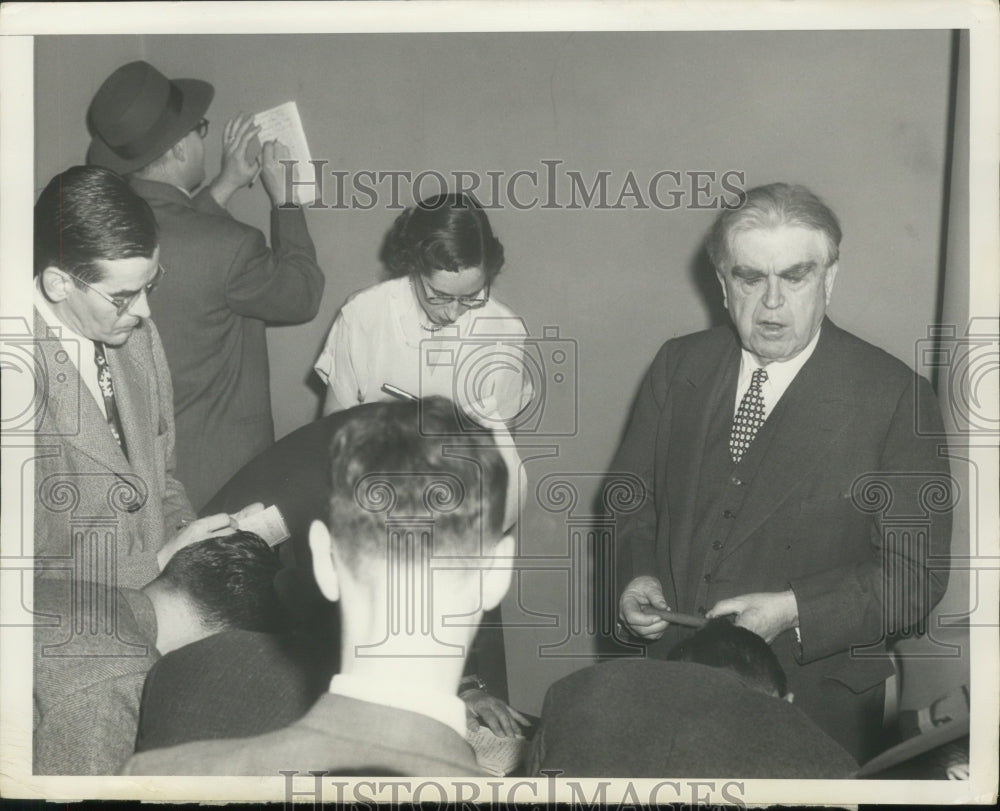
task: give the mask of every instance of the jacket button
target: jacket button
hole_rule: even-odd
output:
[[[712,549],[717,551],[722,549],[724,545],[722,541],[716,541],[712,543]]]
[[[703,606],[699,606],[697,609],[698,614],[702,615],[703,616],[707,613],[706,608]]]
[[[727,509],[722,512],[723,517],[727,519],[731,519],[735,517],[735,513],[732,511],[728,509]]]
[[[740,477],[734,475],[730,480],[733,485],[738,486],[742,486],[744,482]]]
[[[712,576],[710,573],[707,573],[703,575],[703,579],[705,583],[711,582]]]

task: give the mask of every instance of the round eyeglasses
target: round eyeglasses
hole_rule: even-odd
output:
[[[152,280],[138,291],[124,296],[110,297],[92,285],[75,277],[73,282],[85,286],[113,305],[119,317],[125,314],[138,300],[143,293],[148,294],[152,293],[165,276],[166,271],[162,265],[158,264],[157,271]]]

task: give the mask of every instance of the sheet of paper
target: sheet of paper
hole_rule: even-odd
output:
[[[261,145],[272,140],[278,140],[290,150],[289,159],[296,161],[293,173],[293,179],[300,182],[313,180],[315,168],[309,163],[311,155],[297,106],[296,101],[290,101],[254,115],[254,121],[261,129],[257,137]],[[316,198],[317,184],[307,182],[303,185],[295,185],[294,190],[295,202],[299,205],[308,205],[314,202]],[[252,160],[254,156],[252,151],[248,156]]]
[[[272,506],[239,520],[239,529],[257,534],[272,547],[289,538],[290,533],[282,515],[276,505]]]
[[[476,754],[478,765],[495,776],[505,776],[515,770],[522,760],[527,742],[525,737],[498,737],[485,725],[481,725],[477,731],[467,735],[467,740],[473,748]]]

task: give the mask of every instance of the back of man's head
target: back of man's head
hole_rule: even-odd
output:
[[[343,561],[356,575],[371,570],[384,577],[384,564],[372,570],[372,565],[385,563],[391,531],[411,533],[422,554],[476,557],[483,552],[483,543],[495,543],[501,536],[508,473],[490,430],[460,422],[451,401],[436,396],[415,402],[369,404],[352,410],[331,441],[331,474],[332,486],[330,528]]]
[[[709,233],[706,244],[706,250],[717,272],[726,273],[730,263],[730,248],[734,234],[741,231],[775,228],[783,225],[803,227],[821,232],[827,240],[827,263],[837,262],[842,235],[839,222],[833,211],[807,187],[785,183],[773,183],[752,188],[742,193],[740,206],[732,209],[724,209],[718,216]]]
[[[132,190],[126,181],[110,170],[95,166],[74,166],[53,178],[40,195],[34,207],[34,273],[37,277],[46,267],[56,267],[86,284],[101,281],[102,270],[94,264],[100,260],[115,260],[136,257],[151,258],[158,244],[156,220],[148,204]]]
[[[728,670],[737,675],[747,686],[764,693],[785,698],[787,691],[786,676],[772,649],[760,636],[744,628],[736,626],[723,617],[709,621],[692,636],[676,644],[668,653],[667,660],[689,662]]]
[[[272,582],[280,567],[277,554],[257,534],[240,531],[228,536],[205,539],[183,548],[173,555],[157,578],[147,587],[173,593],[183,597],[198,617],[204,629],[212,632],[235,629],[269,632],[278,630],[281,624],[281,607]]]

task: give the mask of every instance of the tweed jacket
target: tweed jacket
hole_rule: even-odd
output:
[[[36,418],[34,525],[36,569],[41,576],[72,572],[79,577],[133,589],[146,584],[159,572],[155,556],[165,540],[173,536],[181,522],[195,516],[183,487],[174,476],[175,440],[171,379],[155,324],[146,318],[122,346],[105,348],[128,453],[127,459],[111,432],[102,410],[82,380],[68,352],[94,352],[91,342],[77,348],[75,340],[65,350],[36,310],[34,352],[45,377]]]

